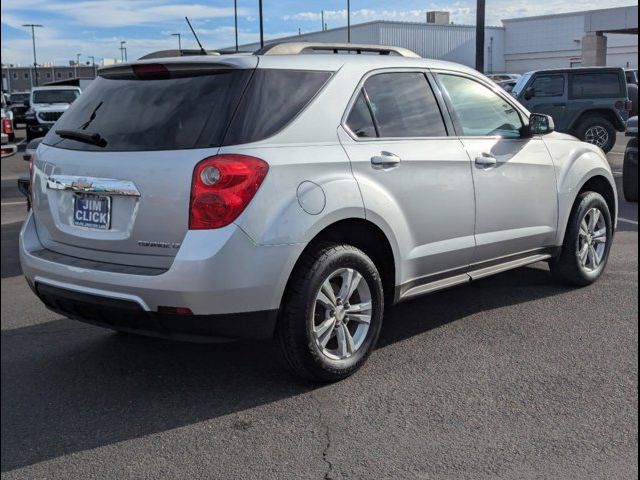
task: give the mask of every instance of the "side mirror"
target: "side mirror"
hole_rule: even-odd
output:
[[[525,100],[529,100],[535,96],[535,89],[532,87],[528,87],[527,89],[526,87],[524,94],[524,98]]]
[[[554,121],[552,117],[546,114],[532,113],[529,118],[528,130],[531,136],[536,135],[545,135],[553,132],[555,129]]]

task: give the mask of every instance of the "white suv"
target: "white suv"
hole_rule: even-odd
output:
[[[122,331],[186,339],[275,337],[287,365],[304,377],[324,381],[341,379],[360,368],[374,347],[382,324],[384,306],[542,260],[549,262],[554,275],[577,286],[595,282],[606,266],[618,209],[613,177],[602,150],[554,131],[549,116],[531,114],[487,78],[462,65],[423,59],[403,49],[354,45],[278,44],[251,55],[206,56],[154,59],[107,67],[53,127],[32,158],[32,207],[20,234],[21,266],[32,289],[47,306],[65,316]]]

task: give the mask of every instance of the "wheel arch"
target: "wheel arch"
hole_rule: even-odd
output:
[[[326,226],[313,237],[299,255],[289,275],[282,300],[284,303],[290,281],[304,256],[309,251],[324,243],[345,243],[360,249],[371,258],[379,272],[382,280],[386,304],[392,304],[395,300],[395,286],[397,275],[397,250],[393,243],[379,226],[369,220],[361,218],[346,218]]]
[[[602,117],[611,122],[618,131],[625,131],[625,125],[621,118],[612,109],[606,108],[587,108],[576,115],[576,116],[571,124],[570,129],[572,132],[577,133],[576,130],[582,123],[590,117]]]

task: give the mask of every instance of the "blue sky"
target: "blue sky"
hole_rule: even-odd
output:
[[[234,41],[233,18],[233,0],[1,0],[2,33],[2,62],[25,65],[32,62],[30,31],[20,26],[25,23],[39,23],[45,26],[37,30],[38,61],[65,64],[79,53],[84,61],[91,55],[97,59],[119,57],[120,40],[127,40],[129,60],[154,50],[177,47],[177,40],[169,33],[182,32],[183,48],[194,48],[195,44],[183,19],[185,15],[189,16],[206,48],[216,48],[233,45]],[[345,25],[346,21],[346,0],[263,0],[266,38],[296,34],[299,28],[304,32],[319,30],[321,25],[320,11],[325,10],[329,28]],[[426,10],[450,10],[454,23],[473,24],[475,16],[475,0],[440,1],[420,0],[351,0],[352,22],[357,23],[379,19],[422,21]],[[580,3],[569,0],[487,0],[487,24],[500,25],[500,19],[580,10]],[[253,42],[258,40],[257,0],[238,0],[240,43]],[[630,5],[631,0],[603,0],[592,6],[599,8]]]

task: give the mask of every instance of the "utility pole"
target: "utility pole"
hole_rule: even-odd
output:
[[[91,59],[92,63],[93,71],[93,76],[95,79],[96,75],[95,58],[94,56],[87,56],[88,59]]]
[[[324,31],[325,29],[324,12],[324,10],[322,10],[321,13],[321,30]]]
[[[482,74],[484,71],[484,65],[485,25],[485,0],[477,0],[476,21],[476,70]]]
[[[35,85],[38,86],[37,73],[37,62],[36,55],[35,32],[35,28],[43,27],[43,25],[37,24],[24,24],[23,27],[31,27],[33,49],[34,69],[31,81],[33,87],[35,80]]]
[[[235,51],[237,52],[239,51],[238,34],[238,17],[237,4],[237,0],[234,0],[234,16],[235,36]]]
[[[180,53],[182,51],[181,46],[181,33],[173,33],[169,34],[172,36],[176,36],[178,40],[178,49]]]
[[[126,41],[121,41],[120,43],[121,59],[124,63],[125,62],[127,61],[126,48],[124,45],[126,44]]]
[[[263,18],[263,13],[262,0],[259,0],[259,13],[260,33],[260,45],[262,49],[264,46],[264,39]]]
[[[75,70],[75,78],[78,78],[78,69],[81,53],[77,53],[76,55]]]
[[[347,43],[350,43],[351,41],[350,22],[350,0],[347,0]]]

